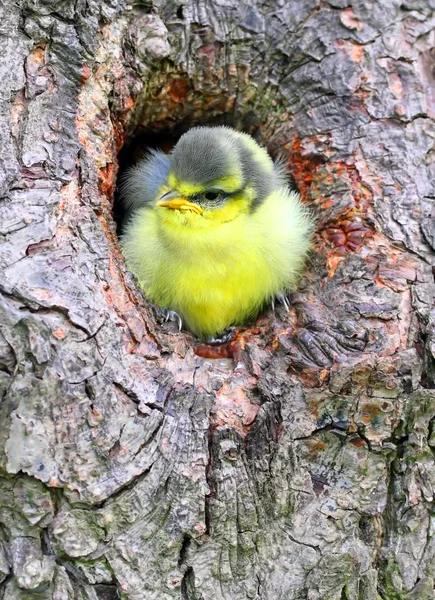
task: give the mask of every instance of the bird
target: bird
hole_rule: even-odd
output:
[[[147,298],[165,312],[166,317],[177,321],[181,330],[182,324],[201,340],[221,341],[234,327],[245,324],[256,317],[268,305],[278,299],[288,308],[288,293],[295,290],[312,243],[314,224],[312,213],[301,202],[299,194],[289,187],[286,165],[281,161],[274,162],[266,150],[248,134],[226,126],[197,126],[183,134],[168,155],[157,149],[149,150],[144,159],[125,173],[120,186],[120,194],[128,217],[121,240],[121,247],[128,268],[136,277]]]

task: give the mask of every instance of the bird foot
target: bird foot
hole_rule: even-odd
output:
[[[222,344],[230,341],[233,335],[235,328],[234,326],[233,326],[226,329],[218,336],[211,336],[206,339],[206,343],[211,345],[218,344]]]
[[[280,292],[276,294],[276,295],[271,301],[272,310],[275,310],[276,305],[275,302],[277,301],[281,304],[282,304],[284,308],[288,313],[290,309],[290,302],[288,296],[284,292]]]
[[[176,323],[178,327],[178,330],[181,331],[183,323],[181,318],[178,314],[177,312],[164,308],[162,310],[165,321],[166,322],[171,321]]]

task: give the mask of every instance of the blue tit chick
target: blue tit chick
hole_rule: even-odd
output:
[[[243,324],[254,318],[266,304],[294,289],[302,271],[312,240],[313,220],[308,210],[301,204],[299,194],[289,189],[283,166],[275,164],[266,151],[250,135],[223,126],[193,128],[183,135],[169,155],[154,150],[141,162],[126,173],[120,190],[126,210],[131,213],[121,241],[128,268],[135,274],[141,287],[151,302],[177,313],[189,330],[201,339],[215,337],[231,326]]]

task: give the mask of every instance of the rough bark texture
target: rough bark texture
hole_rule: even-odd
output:
[[[1,55],[0,350],[1,429],[0,434],[0,597],[4,600],[42,599],[131,600],[428,600],[434,598],[435,544],[433,521],[435,425],[435,312],[430,313],[433,299],[435,138],[434,19],[430,0],[268,0],[245,3],[234,0],[159,0],[130,4],[124,0],[3,0],[0,28]],[[196,123],[226,122],[249,131],[274,152],[284,153],[299,190],[318,216],[318,234],[312,259],[289,312],[267,313],[227,348],[227,358],[209,358],[190,335],[159,324],[122,262],[111,214],[119,149],[140,130],[143,144],[158,132],[167,140]]]

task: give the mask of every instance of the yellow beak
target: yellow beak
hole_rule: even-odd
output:
[[[186,198],[182,196],[176,191],[170,191],[162,196],[156,203],[156,206],[164,207],[177,210],[186,210],[194,212],[198,214],[202,214],[203,210],[201,207],[196,204],[191,202]]]

